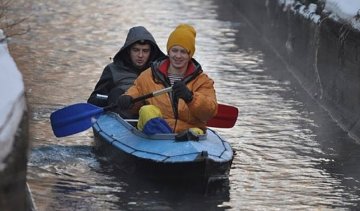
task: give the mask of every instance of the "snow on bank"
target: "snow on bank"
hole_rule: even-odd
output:
[[[329,15],[329,17],[339,22],[347,24],[360,31],[360,0],[323,0],[324,4],[324,7],[322,12]],[[278,0],[279,5],[284,5],[284,9],[291,9],[299,13],[305,17],[315,22],[315,23],[319,23],[321,17],[315,13],[318,8],[317,4],[310,3],[307,7],[299,2],[301,1],[293,0]]]
[[[339,21],[343,21],[350,24],[351,25],[355,28],[359,30],[360,30],[360,0],[327,0],[325,6],[325,10],[331,12],[330,17],[334,19]]]
[[[0,42],[0,69],[1,73],[0,82],[0,146],[0,172],[6,167],[4,160],[9,154],[12,150],[15,138],[15,135],[18,128],[24,112],[26,108],[26,103],[24,93],[24,86],[22,76],[15,63],[13,59],[9,54],[9,53],[3,32],[0,28],[0,40],[5,40],[2,42]]]

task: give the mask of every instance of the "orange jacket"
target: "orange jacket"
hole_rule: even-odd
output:
[[[197,127],[205,130],[207,121],[216,115],[217,111],[217,101],[214,86],[214,81],[204,73],[200,65],[196,60],[192,59],[187,71],[183,79],[188,87],[193,93],[193,98],[191,102],[187,104],[180,98],[177,104],[178,116],[177,121],[176,120],[176,103],[173,102],[173,93],[171,92],[147,99],[143,104],[151,104],[159,107],[163,115],[163,117],[168,123],[172,129],[177,133],[190,128]],[[170,83],[167,77],[167,71],[169,64],[168,58],[166,58],[161,60],[154,62],[152,66],[139,75],[139,76],[135,81],[133,86],[129,88],[125,94],[132,96],[134,98],[159,90],[163,89],[170,86]],[[176,122],[176,128],[174,129]],[[138,107],[136,109],[138,112]]]

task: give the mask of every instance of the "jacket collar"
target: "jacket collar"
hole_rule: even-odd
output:
[[[170,64],[170,60],[171,59],[167,58],[166,59],[162,61],[159,65],[158,69],[163,75],[167,76],[168,74],[168,69]],[[196,69],[195,65],[194,64],[191,59],[191,61],[189,63],[188,68],[185,73],[184,77],[185,77],[194,73]]]

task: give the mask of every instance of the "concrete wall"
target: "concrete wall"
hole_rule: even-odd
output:
[[[335,121],[355,140],[360,144],[360,32],[345,23],[337,22],[323,14],[320,14],[320,23],[316,23],[307,17],[300,15],[298,11],[291,9],[279,4],[277,0],[232,0],[232,2],[243,15],[252,23],[263,38],[267,40],[288,65],[288,69],[298,80],[307,92],[321,105],[326,109]]]

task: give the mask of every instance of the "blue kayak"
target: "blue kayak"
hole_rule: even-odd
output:
[[[143,175],[160,179],[186,179],[207,181],[210,179],[227,178],[230,170],[234,154],[230,144],[222,138],[213,130],[208,128],[205,135],[198,136],[196,140],[189,140],[179,139],[179,134],[157,134],[149,136],[142,133],[118,115],[111,112],[109,112],[101,115],[93,126],[95,141],[95,146],[97,150],[105,152],[121,162],[132,162],[132,166]]]

